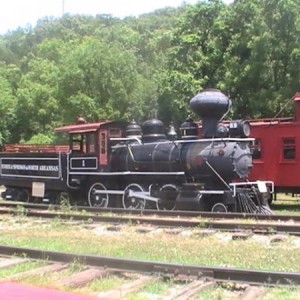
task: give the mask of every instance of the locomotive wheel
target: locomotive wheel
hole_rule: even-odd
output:
[[[212,207],[211,211],[213,212],[217,212],[224,213],[228,211],[226,206],[222,203],[217,203]]]
[[[126,209],[139,209],[143,210],[145,207],[146,203],[145,199],[138,198],[134,197],[129,197],[129,191],[138,192],[142,192],[144,191],[143,187],[138,184],[132,183],[134,184],[130,184],[125,188],[124,193],[122,199],[123,207]]]
[[[107,190],[105,186],[101,183],[96,183],[92,184],[88,192],[88,202],[90,207],[101,207],[106,208],[108,205],[109,199],[109,195],[105,193],[97,193],[97,190]]]
[[[156,204],[157,209],[160,210],[174,210],[175,208],[176,202],[176,198],[178,191],[176,186],[172,184],[167,184],[163,186],[162,186],[159,192],[161,194],[161,198],[159,200]]]

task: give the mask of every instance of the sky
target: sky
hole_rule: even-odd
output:
[[[38,19],[48,16],[61,17],[64,13],[73,14],[83,14],[87,15],[106,14],[110,14],[116,17],[135,16],[153,11],[157,9],[169,6],[176,7],[184,3],[195,4],[200,0],[117,0],[3,0],[1,4],[0,17],[0,34],[4,34],[9,30],[13,30],[19,27],[24,27],[29,24],[34,27]],[[233,0],[226,0],[224,2],[230,3]]]

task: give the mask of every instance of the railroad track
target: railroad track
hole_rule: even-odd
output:
[[[222,270],[222,268],[208,268],[199,266],[176,264],[170,264],[137,260],[118,259],[114,258],[48,251],[42,251],[35,249],[10,247],[4,245],[0,245],[0,269],[10,268],[28,262],[42,260],[43,263],[41,267],[34,267],[29,270],[8,275],[4,279],[7,284],[10,280],[21,282],[27,278],[38,276],[51,278],[51,274],[56,273],[52,288],[61,288],[66,287],[71,290],[85,286],[91,283],[95,280],[101,280],[111,275],[126,278],[126,282],[121,282],[120,285],[101,292],[90,292],[95,295],[107,299],[125,299],[128,294],[137,293],[150,283],[159,281],[164,282],[167,278],[170,286],[164,293],[163,298],[167,300],[173,300],[177,299],[186,300],[199,295],[207,289],[221,288],[228,293],[226,286],[230,281],[230,292],[234,294],[235,299],[245,300],[254,299],[266,293],[265,284],[270,292],[271,286],[279,283],[283,286],[296,284],[299,279],[299,273],[268,272],[253,270],[230,269]],[[74,261],[82,263],[81,268],[70,273],[63,273],[67,268],[71,267]],[[23,257],[17,257],[16,254],[21,254]],[[156,295],[155,296],[161,298],[162,295]],[[56,275],[63,272],[62,276]]]
[[[281,214],[273,215],[238,213],[220,213],[197,211],[188,211],[150,210],[125,209],[117,208],[104,208],[84,206],[68,206],[67,209],[70,212],[80,212],[80,211],[103,214],[107,213],[111,213],[133,215],[138,215],[142,216],[153,215],[164,217],[185,217],[189,218],[196,217],[211,219],[249,219],[269,221],[288,221],[292,220],[295,222],[300,222],[300,215],[295,215]],[[14,208],[20,206],[26,209],[61,211],[65,209],[62,205],[55,205],[41,204],[21,202],[11,201],[0,201],[0,207],[10,207]]]
[[[240,221],[234,220],[230,222],[229,221],[211,220],[201,220],[182,218],[163,218],[157,215],[152,215],[147,217],[143,216],[131,216],[117,215],[113,216],[109,215],[99,215],[99,210],[94,210],[94,213],[91,212],[83,214],[76,212],[49,211],[45,210],[25,208],[27,206],[24,206],[24,210],[9,208],[0,208],[0,214],[20,215],[21,214],[30,217],[36,217],[48,219],[56,218],[58,217],[63,220],[84,221],[88,222],[101,223],[126,224],[138,225],[145,224],[161,227],[182,228],[205,228],[221,230],[234,232],[239,231],[250,231],[254,233],[267,234],[283,233],[300,236],[300,223],[269,223],[265,222],[251,223],[244,223]]]
[[[282,272],[258,270],[244,269],[225,267],[211,267],[195,265],[170,263],[120,258],[83,254],[61,252],[19,247],[13,247],[0,244],[0,256],[19,256],[27,259],[36,260],[44,260],[56,263],[65,264],[73,263],[74,261],[93,267],[102,268],[103,271],[114,272],[137,272],[146,275],[156,274],[165,277],[175,278],[178,277],[193,280],[197,280],[204,278],[220,282],[227,281],[239,283],[244,283],[258,285],[300,285],[300,272]]]

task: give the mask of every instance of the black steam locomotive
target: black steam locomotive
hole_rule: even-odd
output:
[[[226,126],[219,123],[220,118],[229,110],[230,100],[218,90],[205,90],[191,99],[190,106],[202,119],[202,129],[189,118],[180,127],[181,138],[177,140],[175,128],[171,126],[167,134],[163,122],[155,119],[146,121],[140,126],[134,122],[129,123],[121,121],[87,123],[81,118],[77,124],[56,128],[56,132],[65,132],[69,134],[70,142],[68,147],[56,146],[33,146],[26,149],[20,145],[7,145],[5,151],[0,154],[0,183],[6,188],[1,196],[7,199],[33,201],[56,202],[65,196],[77,202],[83,200],[91,206],[108,207],[121,207],[133,209],[155,208],[159,209],[204,210],[218,212],[235,211],[269,213],[268,202],[269,189],[266,182],[242,182],[247,176],[252,166],[252,159],[249,144],[254,140],[246,137],[250,134],[249,123],[242,121],[232,121]]]

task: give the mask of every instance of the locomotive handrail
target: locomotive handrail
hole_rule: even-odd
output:
[[[140,138],[136,137],[129,137],[125,138],[110,138],[110,140],[115,141],[129,141],[134,140],[138,142],[140,144],[142,144],[142,142]]]
[[[189,142],[191,143],[200,142],[204,141],[203,142],[207,141],[212,142],[222,142],[226,141],[241,142],[248,142],[255,141],[255,138],[206,138],[208,139],[203,139],[185,140],[175,140],[174,142],[180,143]]]
[[[137,162],[132,152],[130,145],[127,145],[128,151],[131,157],[132,161],[136,163]]]
[[[70,175],[84,175],[101,176],[105,175],[110,176],[129,175],[167,175],[165,176],[172,175],[183,175],[185,174],[184,171],[172,172],[157,172],[159,171],[152,172],[148,172],[130,171],[125,171],[107,172],[81,172],[75,171],[73,172],[69,172]]]
[[[174,140],[159,141],[160,144],[169,143],[171,142],[175,144],[188,143],[207,142],[251,142],[255,141],[255,138],[209,138],[205,139],[201,139],[185,140]],[[139,138],[135,137],[133,138],[110,138],[110,140],[115,141],[126,141],[135,140],[139,142],[139,144],[143,144],[141,140]],[[157,142],[150,142],[146,144],[157,144]]]

